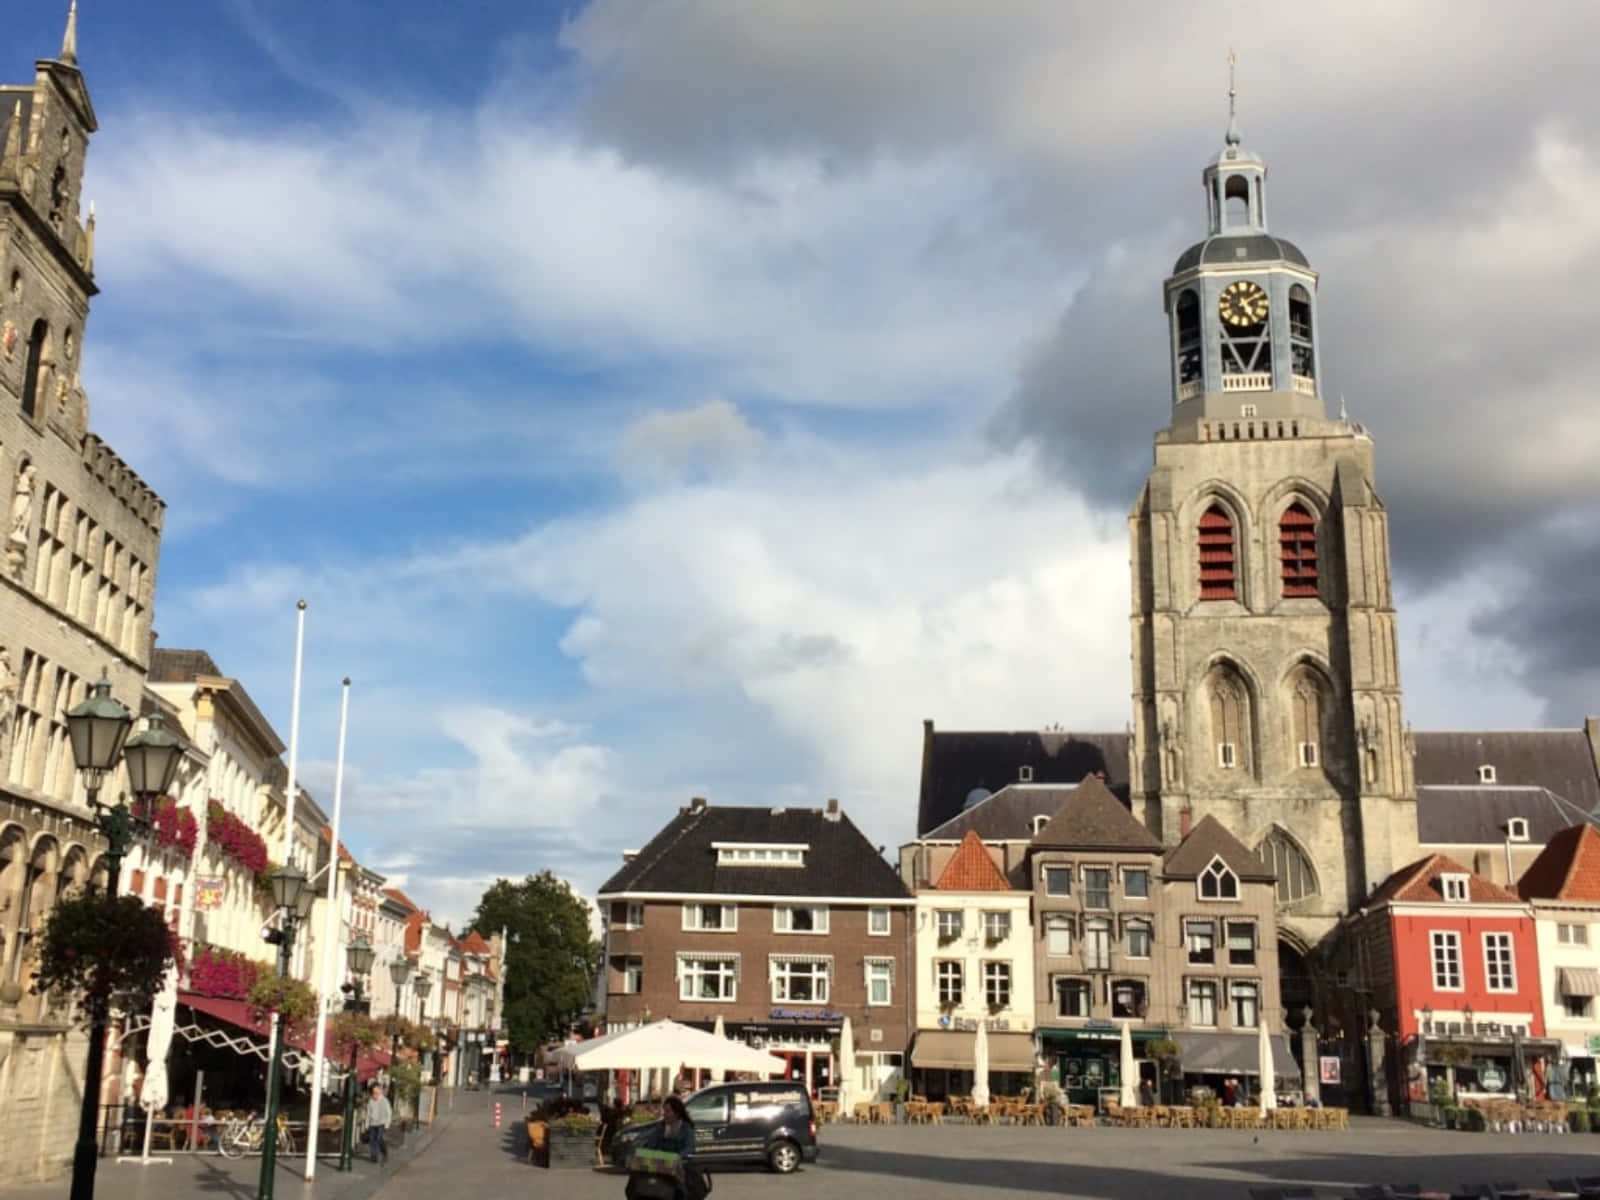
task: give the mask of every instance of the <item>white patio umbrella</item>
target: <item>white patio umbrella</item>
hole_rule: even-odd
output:
[[[1120,1088],[1120,1105],[1125,1108],[1139,1107],[1139,1099],[1136,1086],[1137,1068],[1129,1023],[1125,1019],[1121,1026],[1121,1034],[1119,1072],[1121,1081]]]
[[[841,1114],[849,1113],[851,1109],[855,1063],[855,1055],[852,1024],[850,1018],[845,1016],[841,1029],[839,1047],[839,1061],[836,1067],[837,1097],[838,1110]]]
[[[164,1109],[169,1099],[169,1081],[167,1063],[174,1032],[177,1001],[177,967],[173,964],[167,970],[161,990],[154,995],[152,1002],[151,1022],[147,1033],[146,1050],[147,1062],[140,1102],[146,1112],[145,1133],[141,1161],[171,1161],[170,1159],[152,1160],[149,1153],[154,1115]]]
[[[1264,1112],[1277,1107],[1275,1094],[1276,1076],[1271,1042],[1266,1024],[1263,1020],[1259,1026],[1258,1052],[1260,1081],[1261,1110]]]
[[[553,1056],[554,1062],[577,1071],[629,1069],[675,1071],[684,1066],[751,1072],[766,1076],[776,1069],[776,1062],[770,1054],[756,1050],[741,1042],[709,1033],[665,1019],[590,1041],[561,1047]]]
[[[719,1014],[714,1025],[713,1036],[719,1038],[725,1038],[726,1036],[723,1016]],[[725,1082],[726,1069],[721,1067],[715,1067],[712,1072],[713,1082]]]
[[[972,1091],[972,1105],[978,1108],[987,1108],[991,1099],[988,1085],[989,1067],[989,1052],[986,1022],[979,1021],[975,1037],[973,1061],[974,1065],[974,1081]]]

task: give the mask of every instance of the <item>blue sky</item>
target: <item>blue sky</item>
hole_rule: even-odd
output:
[[[1600,651],[1559,602],[1599,580],[1591,381],[1600,373],[1580,281],[1600,267],[1592,7],[1552,4],[1527,15],[1481,4],[1345,5],[1331,15],[1261,6],[1175,4],[1128,13],[1067,5],[595,0],[588,4],[84,0],[79,54],[100,118],[86,191],[99,210],[97,297],[84,349],[92,423],[170,503],[155,617],[163,645],[206,647],[286,733],[295,599],[308,599],[303,774],[329,801],[339,677],[353,675],[346,840],[446,918],[460,919],[492,877],[552,867],[587,892],[691,794],[726,803],[842,803],[875,840],[893,844],[912,833],[921,726],[1121,728],[1127,719],[1125,515],[1166,412],[1159,280],[1202,225],[1198,171],[1221,137],[1226,50],[1238,48],[1245,140],[1272,162],[1270,217],[1322,268],[1325,370],[1379,439],[1380,484],[1393,512],[1409,717],[1420,727],[1577,724],[1600,682]],[[27,0],[10,25],[11,79],[58,45],[65,4]]]

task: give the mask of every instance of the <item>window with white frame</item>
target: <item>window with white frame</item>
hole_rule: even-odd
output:
[[[1083,902],[1086,909],[1103,910],[1110,908],[1111,886],[1111,872],[1109,868],[1101,867],[1085,867],[1083,872],[1084,878]]]
[[[1482,935],[1487,989],[1492,992],[1514,992],[1516,988],[1512,934],[1508,932],[1487,932]]]
[[[959,1006],[962,1002],[964,991],[964,974],[963,963],[957,960],[938,960],[935,964],[935,980],[938,1003],[942,1006]]]
[[[1203,900],[1235,900],[1239,898],[1239,881],[1237,876],[1219,857],[1215,857],[1200,875],[1197,882],[1199,898]]]
[[[829,931],[829,909],[824,906],[802,906],[780,905],[774,909],[774,931],[790,933],[825,934]]]
[[[806,958],[783,956],[774,958],[771,963],[772,985],[772,998],[774,1002],[820,1004],[828,1002],[831,967],[831,959],[826,957]]]
[[[642,981],[643,961],[641,956],[629,956],[624,959],[622,974],[622,990],[624,994],[639,994],[642,990]]]
[[[1588,926],[1583,924],[1575,924],[1561,923],[1557,925],[1558,941],[1561,944],[1588,945]]]
[[[986,1004],[992,1009],[1002,1009],[1010,1006],[1012,991],[1012,972],[1010,963],[1001,961],[986,961],[983,966],[984,991]]]
[[[1151,957],[1152,927],[1150,922],[1142,920],[1130,920],[1125,926],[1127,958],[1145,959]]]
[[[736,955],[707,956],[679,954],[678,959],[678,970],[681,1000],[691,1000],[731,1002],[737,999],[738,959]]]
[[[610,906],[610,924],[613,929],[633,929],[642,928],[644,921],[644,906],[641,902],[613,901]]]
[[[892,929],[892,910],[887,907],[871,907],[868,911],[868,934],[874,936],[889,936]]]
[[[1109,970],[1112,926],[1110,920],[1097,918],[1085,921],[1082,948],[1083,967],[1090,970]]]
[[[1048,866],[1043,868],[1043,878],[1046,894],[1050,896],[1070,896],[1072,892],[1072,869],[1068,866]]]
[[[682,928],[688,930],[715,932],[737,932],[737,906],[733,904],[713,903],[690,903],[683,905]]]
[[[1260,996],[1260,985],[1253,981],[1235,981],[1230,984],[1233,1024],[1240,1028],[1256,1028],[1259,1024]]]
[[[1047,916],[1044,923],[1046,938],[1046,954],[1057,957],[1067,956],[1072,953],[1073,931],[1071,917],[1059,914]]]
[[[1228,961],[1230,966],[1253,966],[1256,962],[1256,930],[1254,922],[1227,921],[1226,925],[1228,946]]]
[[[960,909],[943,909],[936,912],[936,920],[938,939],[941,946],[955,942],[961,937],[963,929],[963,915]]]
[[[1433,983],[1436,990],[1457,991],[1462,990],[1461,951],[1459,934],[1454,931],[1431,931],[1431,942]]]
[[[1215,951],[1216,933],[1214,924],[1210,921],[1186,920],[1184,924],[1185,945],[1187,952],[1187,961],[1191,964],[1212,965],[1215,961]]]
[[[717,866],[803,867],[809,846],[805,844],[721,843],[713,843],[713,848],[717,853]]]
[[[1058,1017],[1067,1017],[1088,1018],[1091,1014],[1091,990],[1089,981],[1081,979],[1063,978],[1055,978],[1054,985]]]
[[[1513,817],[1508,820],[1506,829],[1508,840],[1519,842],[1527,842],[1530,838],[1528,819],[1522,817]]]
[[[892,991],[894,968],[894,960],[887,958],[867,958],[865,962],[865,978],[867,994],[867,1002],[869,1006],[887,1006],[892,1004]]]
[[[991,945],[999,943],[1009,937],[1011,928],[1011,915],[1009,911],[997,910],[988,910],[983,913],[984,931],[985,941]]]
[[[1210,980],[1189,980],[1186,985],[1189,1023],[1194,1026],[1215,1026],[1217,1022],[1217,982]]]
[[[1124,868],[1122,873],[1123,883],[1123,894],[1125,898],[1145,899],[1149,897],[1149,873],[1148,868]]]
[[[1466,902],[1470,900],[1469,876],[1465,874],[1455,873],[1446,873],[1439,876],[1442,897],[1448,902]]]

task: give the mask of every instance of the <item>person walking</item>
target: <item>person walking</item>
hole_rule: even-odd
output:
[[[371,1096],[367,1106],[368,1138],[371,1161],[376,1163],[387,1160],[386,1128],[393,1118],[392,1106],[385,1096],[381,1086],[375,1084],[371,1090]]]

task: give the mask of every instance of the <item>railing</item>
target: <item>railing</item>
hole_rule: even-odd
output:
[[[1197,379],[1179,383],[1177,390],[1177,398],[1181,402],[1195,398],[1201,394],[1202,386],[1202,381]]]
[[[1292,376],[1293,392],[1314,397],[1317,393],[1315,379],[1296,374]]]
[[[1272,377],[1269,371],[1244,374],[1223,374],[1222,379],[1222,390],[1226,392],[1247,391],[1271,391]]]

